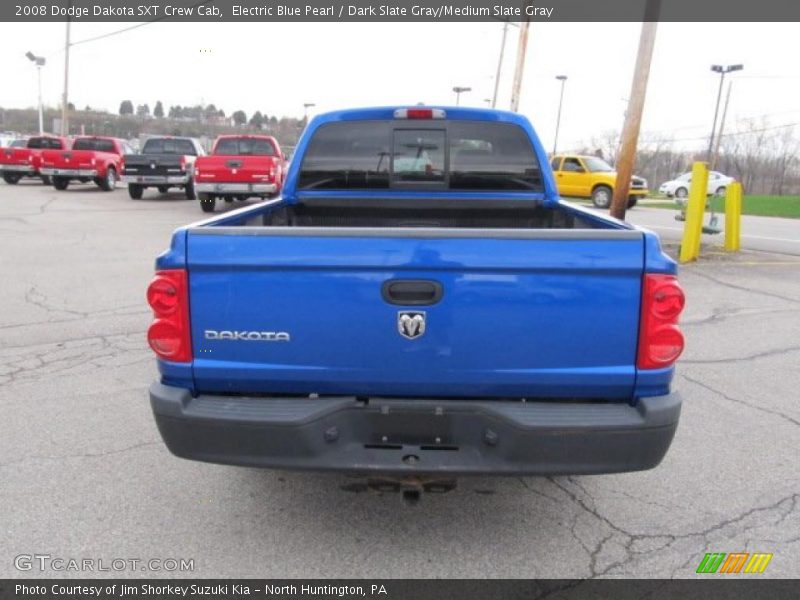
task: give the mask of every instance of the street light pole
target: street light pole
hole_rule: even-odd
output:
[[[559,75],[555,78],[561,81],[561,86],[560,97],[557,116],[557,120],[554,143],[553,150],[553,155],[557,154],[557,145],[560,126],[560,121],[561,117],[563,100],[565,81],[567,80],[567,76],[563,75]]]
[[[39,128],[39,135],[43,135],[43,109],[41,87],[41,67],[46,64],[46,58],[34,55],[32,52],[28,51],[25,56],[33,62],[34,62],[37,68],[38,96],[38,106]]]
[[[38,102],[39,131],[40,136],[44,134],[43,125],[43,107],[42,103],[41,80],[41,66],[43,65],[37,63]]]
[[[307,123],[307,119],[308,109],[316,106],[316,104],[314,103],[305,103],[303,104],[304,110],[304,121],[306,121]]]
[[[461,93],[469,92],[472,88],[471,87],[455,86],[451,89],[456,95],[456,106],[459,106],[460,102],[460,97]]]
[[[711,70],[716,73],[720,73],[720,81],[713,122],[707,153],[707,162],[711,162],[712,152],[716,129],[717,121],[723,86],[724,78],[727,73],[738,71],[744,69],[742,64],[724,66],[720,65],[712,65]]]
[[[66,24],[65,58],[64,67],[64,86],[62,102],[61,136],[64,137],[68,136],[69,132],[68,123],[68,86],[69,64],[70,34],[70,21],[68,17]]]
[[[732,81],[729,81],[726,97],[725,105],[724,106],[718,134],[717,134],[714,152],[709,165],[709,170],[715,170],[718,159],[721,141],[723,135],[730,98],[732,85]]]

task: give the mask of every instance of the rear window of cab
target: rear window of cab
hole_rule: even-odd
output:
[[[267,140],[247,138],[228,138],[219,141],[214,150],[215,155],[237,156],[241,155],[276,156],[276,151],[272,144]]]
[[[437,122],[349,121],[325,124],[316,131],[305,154],[299,176],[299,189],[443,189],[471,191],[542,191],[543,185],[540,166],[527,134],[518,124],[454,120]]]
[[[116,150],[113,141],[104,139],[84,138],[75,141],[72,150],[84,150],[114,153]]]

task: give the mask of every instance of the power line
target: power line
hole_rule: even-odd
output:
[[[70,43],[71,47],[96,41],[117,35],[149,25],[170,19],[175,17],[164,16],[160,17],[134,25],[89,38]],[[207,5],[213,3],[208,1],[202,1],[190,6],[186,8],[196,8],[202,5]],[[64,52],[63,48],[60,52]]]
[[[104,34],[71,43],[71,46],[75,46],[87,43],[114,36],[123,33],[152,24],[156,22],[156,20],[142,23],[132,26],[117,30]],[[158,19],[159,21],[163,19]]]
[[[774,130],[797,126],[800,122],[794,122],[780,125],[748,130],[746,131],[732,132],[723,134],[722,137],[735,137],[735,136]],[[675,138],[663,141],[674,142],[693,141],[706,140],[708,136],[700,136],[702,137],[684,138]]]

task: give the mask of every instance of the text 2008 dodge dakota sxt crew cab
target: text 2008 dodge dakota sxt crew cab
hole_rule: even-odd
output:
[[[156,316],[147,337],[158,358],[160,381],[150,388],[151,405],[163,440],[175,455],[203,461],[291,469],[324,469],[401,478],[478,474],[604,473],[648,469],[660,463],[676,433],[681,397],[670,389],[674,365],[685,344],[677,323],[684,301],[674,262],[663,253],[653,233],[560,201],[544,150],[527,119],[514,113],[478,109],[413,107],[351,110],[316,116],[298,143],[281,197],[176,230],[169,250],[160,256],[147,295]]]

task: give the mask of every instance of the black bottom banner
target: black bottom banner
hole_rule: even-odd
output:
[[[256,580],[151,579],[147,580],[121,579],[76,580],[0,580],[0,600],[19,599],[46,599],[50,600],[116,598],[123,600],[151,599],[208,598],[231,600],[241,599],[324,600],[365,598],[379,600],[440,600],[597,599],[631,600],[645,598],[649,600],[681,598],[703,600],[745,598],[749,599],[767,598],[776,600],[797,598],[798,582],[790,580],[758,579],[728,579],[716,578],[684,580],[446,580]]]

